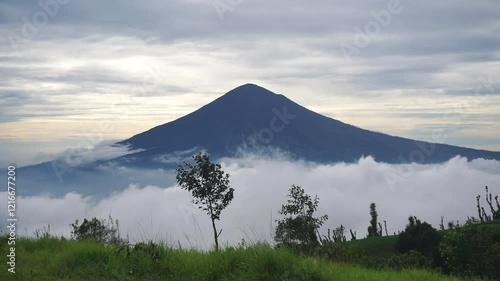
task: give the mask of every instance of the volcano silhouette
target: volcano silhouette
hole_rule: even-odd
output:
[[[442,144],[434,144],[392,136],[359,128],[319,114],[305,108],[283,96],[253,84],[247,84],[234,89],[192,113],[171,122],[159,126],[119,143],[129,145],[135,149],[143,149],[142,152],[126,156],[128,164],[132,158],[136,166],[152,166],[159,155],[173,155],[177,152],[203,150],[216,157],[234,157],[242,148],[246,150],[269,151],[277,148],[290,154],[293,158],[322,163],[343,162],[354,162],[365,156],[372,156],[376,161],[390,163],[414,162],[421,163],[434,163],[446,161],[458,155],[471,159],[480,158],[500,160],[500,152],[478,150]]]
[[[407,162],[426,163],[444,162],[458,155],[465,157],[469,160],[480,158],[500,160],[500,152],[485,151],[440,144],[434,144],[397,137],[361,129],[321,115],[307,109],[286,98],[255,85],[249,84],[236,88],[192,113],[171,122],[159,126],[116,144],[130,146],[129,153],[118,158],[85,162],[76,166],[68,166],[66,157],[17,169],[19,178],[18,184],[23,187],[19,194],[23,196],[31,196],[46,193],[62,197],[69,192],[77,192],[86,196],[103,197],[129,186],[131,182],[138,182],[147,185],[159,186],[176,183],[172,174],[164,171],[170,171],[199,151],[203,150],[209,153],[212,159],[217,161],[222,157],[235,157],[244,156],[241,152],[256,152],[273,157],[276,149],[286,152],[289,160],[303,160],[319,163],[356,162],[362,157],[372,156],[376,161],[388,163],[403,163]],[[121,169],[128,166],[132,169]]]

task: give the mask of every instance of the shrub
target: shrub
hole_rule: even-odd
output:
[[[417,269],[431,269],[433,265],[433,261],[432,258],[425,256],[418,251],[412,250],[404,254],[396,254],[389,257],[380,257],[367,255],[358,245],[349,245],[349,243],[339,243],[327,242],[318,247],[315,253],[316,257],[333,262],[347,264],[356,264],[366,268],[381,270],[390,269],[394,270]]]
[[[318,230],[324,222],[328,219],[327,215],[319,217],[314,217],[314,214],[317,209],[319,204],[319,200],[317,196],[313,198],[305,193],[304,189],[293,184],[289,191],[287,203],[283,205],[279,213],[285,217],[276,221],[277,225],[274,238],[277,243],[307,252],[311,252],[319,245],[317,233]]]
[[[336,243],[332,241],[326,241],[320,246],[316,249],[315,254],[318,258],[324,259],[330,261],[341,263],[355,263],[360,264],[362,259],[364,258],[364,254],[362,250],[359,246],[355,245],[350,245],[346,243]]]
[[[415,217],[410,217],[409,222],[404,231],[398,235],[398,239],[396,245],[396,251],[403,254],[408,253],[413,250],[418,252],[425,256],[433,259],[437,264],[440,259],[439,247],[442,237],[440,233],[428,223],[424,222],[423,223]]]
[[[109,222],[105,219],[100,220],[94,217],[90,220],[84,219],[80,225],[78,220],[69,225],[72,227],[71,234],[72,239],[80,241],[81,240],[93,239],[99,242],[114,244],[124,244],[127,242],[121,238],[119,228],[119,220],[113,220],[111,216],[109,216]]]
[[[411,249],[408,253],[402,254],[397,254],[392,256],[387,262],[388,267],[392,269],[398,270],[413,269],[431,269],[433,266],[433,260],[429,257],[426,256],[419,252]]]
[[[462,276],[478,276],[498,280],[500,277],[500,243],[496,242],[493,234],[491,230],[480,225],[475,221],[469,220],[465,225],[452,231],[447,232],[444,236],[439,248],[444,261],[444,269],[446,273]]]

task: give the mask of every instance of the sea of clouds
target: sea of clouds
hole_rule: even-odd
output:
[[[231,186],[235,189],[234,200],[223,213],[218,227],[223,230],[220,240],[224,243],[235,244],[244,239],[249,242],[271,241],[279,210],[285,199],[291,184],[302,186],[308,194],[318,196],[320,200],[318,215],[328,214],[329,219],[322,228],[322,232],[342,225],[357,232],[358,239],[366,236],[370,218],[369,207],[371,202],[376,202],[380,222],[387,221],[389,234],[404,229],[408,216],[417,216],[437,227],[443,215],[446,223],[451,220],[464,222],[468,216],[477,216],[476,196],[480,194],[484,198],[484,187],[488,185],[493,195],[500,195],[500,162],[481,159],[469,161],[458,156],[444,163],[429,165],[379,163],[369,156],[351,164],[342,163],[327,165],[291,160],[284,155],[265,157],[248,154],[238,158],[225,158],[221,160],[224,171],[230,174]],[[96,217],[106,218],[110,215],[115,219],[119,219],[122,236],[128,236],[131,241],[155,240],[188,247],[210,248],[213,240],[210,221],[207,215],[192,204],[190,192],[180,189],[174,182],[159,187],[137,179],[124,188],[102,198],[83,195],[77,192],[70,192],[61,197],[47,194],[21,197],[17,197],[18,234],[32,236],[35,230],[50,227],[50,233],[70,237],[70,224],[77,219]],[[6,210],[7,192],[0,192],[0,209]],[[3,225],[6,221],[6,212],[1,212],[0,217]],[[162,171],[166,176],[174,171]],[[138,174],[144,171],[134,171]]]

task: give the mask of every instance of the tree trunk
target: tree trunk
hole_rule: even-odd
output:
[[[215,245],[215,249],[217,252],[219,248],[218,241],[218,235],[215,223],[215,220],[212,218],[211,217],[213,229],[214,235]]]
[[[217,231],[214,217],[213,216],[213,212],[212,201],[210,197],[208,200],[208,206],[210,214],[210,218],[212,222],[212,224],[214,235],[215,246],[215,250],[218,251],[219,247],[218,240],[219,233],[218,235]]]

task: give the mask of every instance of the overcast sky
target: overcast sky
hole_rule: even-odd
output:
[[[448,136],[446,143],[500,151],[500,1],[415,1],[407,0],[395,1],[279,0],[275,1],[253,0],[174,0],[170,1],[90,0],[0,0],[0,164],[12,163],[25,164],[44,160],[50,155],[74,146],[90,136],[96,141],[122,139],[187,114],[239,85],[249,82],[261,85],[324,115],[364,128],[416,139],[430,140],[434,130],[445,129]],[[104,121],[112,125],[101,128]]]

